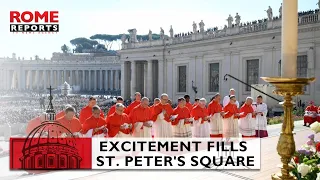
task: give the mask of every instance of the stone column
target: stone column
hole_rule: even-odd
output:
[[[73,72],[73,70],[70,70],[70,84],[71,86],[74,85]]]
[[[104,81],[105,85],[105,89],[108,90],[109,86],[108,75],[108,70],[105,70],[105,83]]]
[[[97,91],[97,70],[94,70],[94,91]]]
[[[45,91],[47,87],[47,71],[45,70],[43,70],[43,78],[44,80],[43,87]]]
[[[82,90],[86,90],[85,76],[85,70],[82,70],[82,87],[81,85]]]
[[[90,69],[89,71],[89,82],[88,80],[89,86],[89,91],[92,91],[91,86],[92,88],[91,84],[92,84],[91,71]]]
[[[298,5],[297,0],[283,0],[282,13],[282,15],[281,46],[282,55],[281,60],[281,77],[289,78],[293,78],[297,77],[297,58],[298,36]]]
[[[310,47],[307,53],[308,63],[308,77],[315,77],[315,62],[314,53],[313,46],[311,49]]]
[[[61,70],[57,70],[57,87],[61,85]]]
[[[127,97],[126,91],[127,93],[127,85],[128,81],[127,83],[127,78],[125,78],[125,74],[126,74],[128,73],[124,71],[126,70],[125,67],[125,62],[123,61],[121,61],[121,73],[122,71],[121,76],[121,88],[120,86],[121,90],[121,96],[125,99],[127,99],[126,95]]]
[[[102,90],[103,88],[103,82],[102,79],[103,81],[103,76],[102,75],[103,71],[101,69],[99,72],[99,89]]]
[[[61,83],[64,84],[62,83],[67,82],[67,72],[68,71],[64,70],[64,82]],[[70,82],[69,81],[69,83],[70,83]]]
[[[146,85],[147,89],[146,87],[147,91],[146,96],[151,99],[153,99],[153,93],[152,78],[152,62],[153,62],[152,60],[148,60],[147,63],[147,81]]]
[[[36,70],[36,76],[35,74],[36,78],[36,81],[35,79],[36,83],[37,90],[39,90],[39,86],[40,82],[39,79],[39,70]]]
[[[53,88],[55,85],[54,86],[53,74],[53,70],[50,70],[50,84]]]
[[[110,72],[110,89],[113,90],[114,88],[114,74],[113,76],[114,71],[112,69]]]
[[[132,99],[134,99],[134,95],[136,91],[136,63],[135,61],[131,61],[131,88],[130,95]]]
[[[164,94],[163,90],[164,84],[164,64],[162,60],[158,60],[158,71],[159,69],[158,74],[159,72],[158,76],[159,80],[158,78],[158,84],[159,82],[158,86],[159,90],[158,88],[158,93],[159,93],[158,97],[160,97],[163,92]]]
[[[28,81],[29,85],[29,90],[32,90],[33,88],[33,71],[31,70],[29,70],[29,83]]]
[[[74,85],[80,85],[79,80],[79,72],[77,69],[75,72],[75,80]]]

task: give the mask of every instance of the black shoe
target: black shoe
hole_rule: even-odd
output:
[[[302,126],[306,126],[306,124],[305,124]]]

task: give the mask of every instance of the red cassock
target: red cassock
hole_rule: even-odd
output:
[[[208,105],[208,106],[207,110],[209,115],[213,115],[217,113],[221,113],[222,112],[222,108],[221,104],[220,104],[216,101],[211,101]]]
[[[158,115],[164,111],[166,111],[166,114],[165,112],[164,117],[167,122],[171,122],[170,117],[172,115],[173,111],[172,106],[170,104],[166,104],[164,105],[160,103],[155,106],[154,107],[152,115],[152,120],[155,122],[157,119]]]
[[[80,132],[82,128],[82,126],[79,120],[80,119],[75,118],[75,117],[71,120],[67,120],[64,115],[64,117],[63,117],[59,119],[57,119],[57,123],[58,121],[59,123],[70,131],[71,131],[71,133]],[[64,133],[68,133],[70,132],[61,132]]]
[[[249,114],[251,113],[251,115],[254,111],[251,105],[246,104],[242,104],[244,105],[240,108],[240,114],[241,112],[240,118],[244,118]],[[255,135],[251,136],[248,136],[242,135],[242,137],[247,137],[249,138],[256,137]],[[256,117],[252,115],[252,118],[254,118]]]
[[[92,116],[92,107],[87,106],[83,108],[80,112],[79,119],[81,124],[83,124],[86,120]],[[100,117],[104,118],[104,115],[101,109]]]
[[[190,114],[193,108],[193,105],[189,102],[186,102],[186,106],[189,110]]]
[[[229,118],[238,113],[239,113],[239,111],[236,104],[232,104],[230,103],[223,108],[223,112],[224,112],[226,113],[224,117],[225,118]],[[238,117],[233,117],[236,118]]]
[[[135,101],[131,103],[124,111],[124,114],[125,112],[128,116],[130,113],[133,109],[134,108],[139,105],[140,105],[141,102],[139,101]]]
[[[144,108],[140,105],[138,106],[136,106],[131,112],[129,116],[129,118],[133,125],[138,122],[146,122],[150,120],[151,120],[152,116],[150,107]],[[143,129],[143,126],[140,128]]]
[[[65,111],[60,111],[60,112],[56,114],[55,120],[57,120],[64,117],[65,115]]]
[[[181,119],[185,119],[190,118],[190,112],[188,108],[189,107],[185,107],[187,106],[180,108],[182,107],[177,106],[179,107],[177,107],[174,109],[172,114],[174,115],[178,115],[176,119],[172,122],[172,125],[176,126],[179,122]],[[190,124],[190,122],[185,122],[185,124]]]
[[[305,114],[304,119],[304,124],[309,124],[309,125],[316,121],[317,119],[317,117],[306,116]],[[319,111],[318,110],[317,106],[311,105],[312,106],[306,106],[308,107],[304,110],[306,111],[315,112]]]
[[[82,126],[82,133],[85,134],[91,129],[99,128],[107,124],[106,123],[106,122],[103,117],[96,118],[93,116],[90,117],[86,120]],[[101,130],[92,134],[94,135],[98,135],[103,133],[103,131]]]
[[[197,105],[192,109],[191,114],[191,115],[194,119],[195,120],[200,120],[198,119],[202,118],[201,124],[203,124],[205,120],[203,119],[206,117],[208,117],[208,113],[207,108],[202,108],[198,105]]]
[[[217,113],[221,113],[222,111],[222,107],[220,103],[214,100],[212,101],[208,104],[207,112],[208,110],[208,115],[212,115],[212,116]],[[222,134],[210,134],[210,137],[214,138],[221,137],[222,137]]]
[[[123,113],[122,115],[116,114],[118,113],[113,113],[112,115],[108,117],[107,128],[108,126],[108,136],[111,137],[115,137],[119,132],[119,131],[127,135],[131,133],[131,130],[129,129],[123,130],[119,127],[125,123],[129,124],[133,124],[132,123],[127,114]]]

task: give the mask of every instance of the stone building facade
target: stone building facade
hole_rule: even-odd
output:
[[[233,18],[228,17],[228,25],[221,29],[215,28],[205,31],[203,20],[199,24],[200,29],[197,28],[197,24],[193,23],[193,32],[176,35],[172,35],[172,29],[169,37],[162,36],[160,40],[139,41],[134,37],[137,35],[131,32],[131,38],[127,41],[123,40],[122,46],[122,50],[120,51],[122,88],[121,94],[125,98],[132,98],[134,92],[139,91],[150,98],[159,97],[160,94],[167,93],[172,100],[176,101],[177,98],[185,94],[189,94],[192,99],[196,97],[205,97],[208,101],[217,92],[223,95],[227,95],[230,88],[234,88],[239,101],[243,101],[246,97],[251,95],[251,88],[244,85],[230,78],[226,81],[224,81],[225,74],[229,74],[251,85],[266,83],[259,77],[268,76],[280,76],[281,68],[281,17],[273,17],[269,8],[268,15],[268,19],[247,23],[240,23],[240,16],[238,13],[235,18],[236,23],[233,25]],[[317,10],[310,12],[300,13],[298,18],[299,26],[298,56],[297,59],[298,77],[313,77],[320,78],[320,15]],[[320,105],[320,80],[305,88],[305,94],[300,98],[305,101],[314,100]]]
[[[120,62],[119,56],[112,56],[101,53],[83,53],[79,54],[73,53],[53,53],[52,59],[48,60],[42,59],[26,60],[18,58],[13,54],[12,58],[4,58],[0,59],[0,89],[5,90],[13,89],[26,90],[24,89],[33,90],[42,90],[47,89],[50,85],[54,88],[60,89],[62,85],[66,82],[75,90],[84,92],[89,91],[120,90],[121,81]]]

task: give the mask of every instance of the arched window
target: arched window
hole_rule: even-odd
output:
[[[55,165],[54,161],[54,157],[50,156],[48,158],[48,167],[56,167],[53,165]]]
[[[66,165],[66,161],[65,163],[66,159],[65,157],[60,157],[60,164],[59,162],[60,167],[65,167]]]
[[[37,159],[37,167],[43,167],[43,157],[41,156],[40,155]]]

